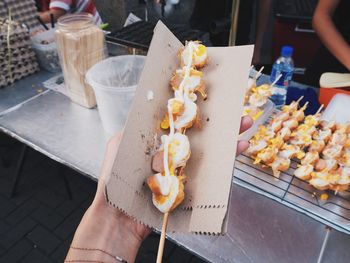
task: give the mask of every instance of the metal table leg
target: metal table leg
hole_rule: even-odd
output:
[[[326,232],[324,240],[322,244],[322,245],[319,255],[317,262],[318,263],[322,263],[324,253],[328,242],[329,236],[330,233],[332,229],[330,227],[326,227]]]
[[[13,197],[16,192],[17,188],[20,178],[20,176],[22,172],[24,162],[26,155],[27,149],[27,145],[23,144],[22,144],[20,152],[19,158],[16,165],[14,169],[14,178],[12,184],[12,186],[10,192],[10,197]]]

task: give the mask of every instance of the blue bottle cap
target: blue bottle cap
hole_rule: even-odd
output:
[[[281,50],[281,56],[287,57],[291,57],[293,53],[293,49],[294,51],[293,47],[289,46],[283,46]]]

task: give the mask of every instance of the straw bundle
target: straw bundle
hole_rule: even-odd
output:
[[[59,55],[67,90],[72,101],[88,108],[96,107],[96,101],[94,93],[92,89],[85,81],[85,74],[91,67],[105,58],[105,48],[104,35],[103,31],[93,24],[87,26],[87,21],[80,21],[74,18],[69,20],[69,22],[63,26],[59,24],[59,28],[56,33],[56,37]],[[65,24],[63,20],[61,24]]]

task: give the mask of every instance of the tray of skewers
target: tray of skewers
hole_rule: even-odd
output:
[[[315,188],[321,190],[332,190],[336,193],[340,191],[345,191],[349,189],[350,181],[350,127],[349,123],[342,124],[331,120],[324,120],[321,113],[322,107],[313,115],[304,116],[304,112],[308,103],[299,108],[299,101],[295,101],[288,105],[284,106],[282,110],[273,115],[268,122],[264,125],[259,126],[258,130],[250,140],[250,146],[246,153],[254,160],[254,164],[271,168],[274,176],[279,179],[281,173],[286,171],[290,168],[292,159],[299,163],[293,173],[295,177],[307,182]]]
[[[269,99],[272,94],[272,88],[275,82],[271,84],[265,83],[266,84],[257,85],[257,82],[262,73],[263,67],[257,72],[254,72],[252,77],[249,78],[244,100],[244,107],[243,116],[250,116],[254,121],[253,126],[243,134],[241,136],[242,139],[247,139],[251,138],[258,129],[259,126],[265,123],[268,118],[270,117],[274,110],[274,106],[273,102]]]

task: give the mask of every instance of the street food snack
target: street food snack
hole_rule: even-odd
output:
[[[199,122],[199,111],[196,102],[198,93],[202,96],[204,101],[207,97],[203,78],[203,74],[199,69],[205,66],[208,62],[208,57],[206,47],[197,41],[189,41],[181,51],[179,55],[181,68],[175,71],[170,81],[170,86],[174,93],[174,97],[169,99],[167,103],[166,112],[160,126],[162,129],[170,133],[161,136],[161,145],[152,160],[152,168],[156,173],[150,176],[145,180],[152,193],[152,200],[153,204],[160,212],[164,213],[162,232],[157,258],[157,262],[161,261],[163,250],[166,229],[169,213],[175,209],[185,198],[184,185],[186,177],[185,172],[185,168],[191,154],[190,142],[188,138],[185,134],[186,130],[192,127],[194,123]]]
[[[322,105],[316,114],[305,116],[304,111],[306,108],[307,104],[300,108],[297,100],[289,105],[284,106],[280,112],[274,115],[268,125],[259,127],[258,131],[250,141],[250,146],[246,152],[254,159],[255,164],[259,163],[271,167],[274,176],[279,177],[280,173],[289,169],[292,159],[299,159],[300,162],[294,172],[295,177],[308,182],[314,187],[320,190],[332,190],[337,192],[347,190],[350,184],[350,125],[337,123],[333,120],[321,120],[321,115]],[[282,144],[278,141],[283,140]]]
[[[181,64],[182,68],[175,71],[170,81],[170,85],[174,93],[174,98],[169,99],[167,105],[167,111],[164,118],[161,123],[161,128],[165,130],[169,130],[169,135],[164,135],[160,138],[162,143],[152,162],[152,168],[158,173],[150,176],[147,180],[147,184],[152,192],[152,197],[153,203],[161,212],[166,213],[170,212],[178,206],[184,199],[184,182],[185,178],[184,169],[191,153],[189,140],[185,133],[186,129],[191,128],[198,118],[198,107],[196,103],[197,98],[196,93],[200,93],[206,100],[205,85],[202,72],[198,70],[206,65],[208,61],[206,47],[199,42],[195,41],[189,41],[180,53]]]
[[[300,100],[291,103],[288,107],[284,107],[285,110],[275,115],[266,126],[260,126],[257,132],[250,141],[250,145],[247,151],[248,154],[254,158],[254,163],[256,164],[260,163],[271,167],[275,176],[279,177],[281,171],[286,171],[290,166],[290,160],[295,157],[300,159],[304,157],[304,153],[299,145],[287,143],[290,137],[296,130],[300,122],[292,115],[298,112],[304,111],[307,105],[305,105],[298,110],[298,107]],[[301,121],[301,117],[297,118]],[[290,111],[286,110],[290,108]]]
[[[268,84],[257,85],[256,81],[258,80],[262,73],[261,73],[264,67],[262,67],[256,74],[253,78],[249,78],[248,81],[248,87],[246,91],[244,109],[243,116],[249,115],[253,120],[257,120],[264,112],[264,111],[263,107],[267,104],[269,98],[272,94],[272,88],[276,82],[275,82],[271,84],[272,85]]]

